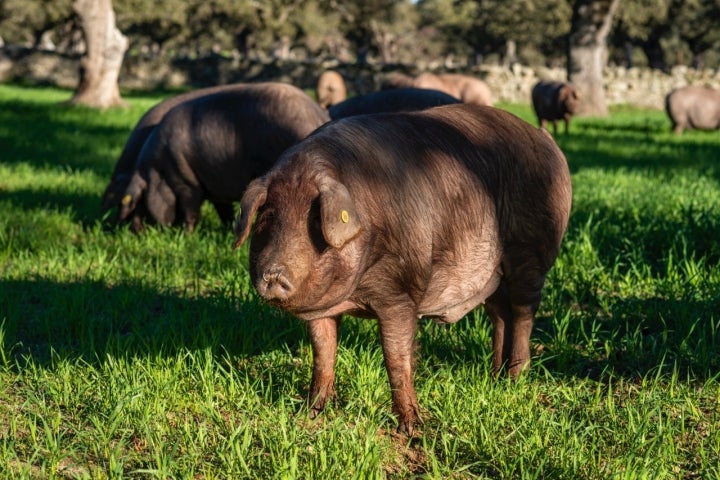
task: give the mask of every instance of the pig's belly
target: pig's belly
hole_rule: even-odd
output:
[[[458,256],[453,254],[453,262],[445,266],[440,266],[434,270],[424,296],[418,307],[418,317],[429,317],[440,323],[452,323],[458,321],[478,305],[483,303],[498,288],[502,275],[500,264],[500,248],[493,240],[480,243],[473,247],[464,255]]]

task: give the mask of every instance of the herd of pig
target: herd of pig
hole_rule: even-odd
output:
[[[400,432],[411,435],[421,418],[413,382],[413,354],[418,318],[428,318],[443,324],[454,323],[482,303],[493,324],[493,372],[517,376],[530,362],[529,339],[545,278],[558,254],[571,209],[571,181],[566,159],[550,134],[492,105],[491,91],[483,81],[462,75],[388,76],[378,92],[346,99],[345,83],[336,72],[327,72],[318,79],[317,102],[297,87],[282,83],[235,84],[197,90],[166,99],[146,112],[130,135],[101,201],[105,210],[117,208],[117,221],[139,232],[146,221],[195,229],[203,201],[209,200],[225,224],[234,222],[234,202],[240,201],[240,212],[235,222],[236,248],[249,238],[249,273],[255,289],[266,302],[289,312],[306,322],[313,350],[313,371],[308,400],[313,417],[334,397],[334,368],[341,315],[376,318]],[[667,106],[676,133],[685,128],[718,128],[720,95],[694,87],[670,93]],[[540,126],[563,119],[566,129],[581,100],[573,87],[565,82],[540,82],[531,93]]]

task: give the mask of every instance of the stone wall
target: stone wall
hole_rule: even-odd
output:
[[[334,68],[345,77],[350,95],[377,90],[384,73],[393,70],[389,67],[363,66],[352,64],[330,65],[290,62],[265,63],[248,61],[237,57],[226,57],[217,55],[196,59],[175,59],[170,61],[129,57],[124,63],[119,81],[122,89],[149,90],[161,88],[200,87],[235,82],[264,81],[272,80],[289,82],[312,91],[319,73],[326,68]],[[608,68],[605,73],[605,85],[608,104],[627,104],[658,109],[663,108],[665,95],[672,89],[689,84],[705,85],[720,90],[720,71],[707,70],[699,71],[680,66],[674,68],[669,74],[647,69]],[[6,46],[0,49],[0,82],[15,81],[51,85],[72,89],[77,86],[79,58],[45,51],[38,51]],[[481,66],[465,72],[485,80],[493,92],[496,101],[515,103],[529,102],[531,87],[540,79],[563,80],[565,76],[565,69],[532,68],[516,64],[509,68],[497,66]],[[419,72],[409,67],[397,67],[405,73],[413,75]]]
[[[720,91],[720,71],[708,70],[700,71],[680,66],[673,68],[669,74],[655,70],[634,68],[630,69],[619,67],[607,68],[604,73],[606,98],[609,105],[625,104],[658,109],[664,108],[664,100],[667,93],[676,88],[691,84],[705,85]],[[564,69],[533,68],[514,65],[511,69],[496,67],[482,67],[476,75],[487,82],[498,99],[513,103],[529,102],[532,87],[538,80],[566,80],[566,73]]]

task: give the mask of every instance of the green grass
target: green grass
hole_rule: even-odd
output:
[[[133,124],[161,95],[129,95],[130,108],[101,112],[59,104],[71,96],[67,91],[0,85],[0,478],[406,478],[653,478],[716,478],[720,477],[720,139],[717,132],[689,132],[679,138],[671,135],[664,113],[621,107],[606,119],[575,118],[569,135],[558,135],[573,173],[574,206],[566,241],[548,280],[533,336],[534,366],[517,382],[490,377],[491,329],[481,310],[449,328],[422,321],[416,384],[425,422],[412,440],[397,435],[375,322],[346,318],[342,327],[337,372],[338,401],[316,420],[309,420],[304,402],[311,373],[311,349],[301,322],[260,302],[247,278],[247,250],[232,251],[233,238],[208,207],[194,235],[175,229],[150,228],[140,236],[105,228],[99,207],[102,192]],[[502,105],[530,122],[534,121],[528,105]]]

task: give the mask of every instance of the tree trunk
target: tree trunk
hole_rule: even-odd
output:
[[[73,7],[74,11],[78,14],[86,45],[86,50],[81,59],[79,85],[70,102],[98,108],[105,108],[115,106],[120,106],[125,104],[120,95],[118,84],[118,79],[123,60],[124,54],[128,46],[127,38],[117,29],[111,0],[75,0]]]
[[[579,114],[584,115],[604,116],[608,115],[603,78],[603,69],[607,62],[607,40],[612,24],[612,20],[620,0],[577,0],[574,4],[568,46],[568,80],[576,87],[580,94],[582,105]]]
[[[503,67],[508,68],[512,67],[517,61],[517,49],[516,42],[511,39],[506,40],[506,45],[505,54],[503,60]]]

